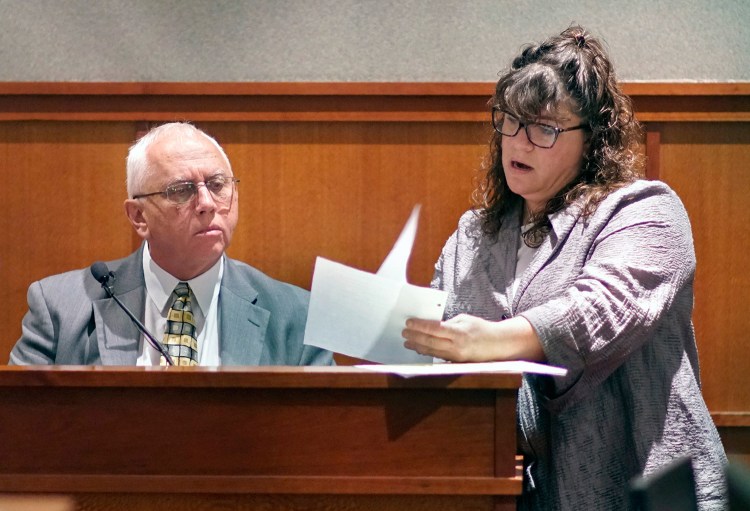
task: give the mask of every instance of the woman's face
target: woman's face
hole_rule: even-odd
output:
[[[521,127],[515,136],[502,136],[501,144],[502,152],[502,163],[506,180],[511,191],[523,197],[527,207],[532,212],[542,211],[547,202],[578,175],[582,167],[586,142],[586,131],[581,129],[560,133],[552,148],[540,148],[530,143],[525,129]],[[532,122],[544,124],[564,129],[581,125],[581,118],[566,109],[561,109],[556,112],[543,114]]]

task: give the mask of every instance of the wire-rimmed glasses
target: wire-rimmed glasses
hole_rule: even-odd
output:
[[[164,196],[168,201],[177,204],[184,204],[192,200],[197,194],[200,186],[205,186],[213,198],[217,203],[226,204],[231,202],[235,185],[240,180],[233,177],[218,175],[212,177],[201,183],[197,183],[190,181],[181,181],[170,184],[162,191],[133,195],[132,199],[137,199],[160,195]]]

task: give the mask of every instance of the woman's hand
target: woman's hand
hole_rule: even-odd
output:
[[[526,319],[520,316],[499,322],[493,322],[466,314],[462,314],[445,321],[438,321],[409,318],[401,335],[406,339],[404,346],[421,354],[456,362],[479,362],[501,360],[526,360],[543,361],[545,357],[536,333]]]

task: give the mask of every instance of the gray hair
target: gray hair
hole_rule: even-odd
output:
[[[225,152],[216,140],[191,124],[184,122],[172,122],[155,127],[130,147],[126,161],[126,181],[127,193],[129,197],[145,192],[141,188],[152,169],[147,155],[149,147],[155,142],[165,136],[173,136],[183,139],[194,139],[202,137],[209,141],[216,147],[223,158],[231,172],[231,165]]]

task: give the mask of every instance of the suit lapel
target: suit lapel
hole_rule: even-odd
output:
[[[138,357],[141,333],[125,312],[110,298],[104,298],[93,302],[95,329],[102,365],[135,365]],[[115,263],[109,265],[115,273],[114,290],[115,294],[132,313],[140,319],[143,313],[145,296],[145,287],[142,268],[142,248],[121,261],[119,265]]]
[[[501,226],[496,241],[492,241],[486,236],[481,236],[481,243],[491,244],[488,250],[489,256],[485,272],[489,277],[493,288],[504,292],[505,300],[511,300],[513,296],[513,283],[515,275],[517,254],[520,246],[520,209],[510,214]],[[509,306],[508,302],[504,302],[503,306]]]
[[[532,280],[544,267],[549,260],[558,252],[564,241],[569,235],[576,223],[579,216],[576,207],[574,206],[558,212],[550,216],[550,220],[552,227],[549,233],[544,239],[542,244],[534,255],[527,269],[523,274],[516,293],[513,299],[512,308],[515,314],[521,298]]]
[[[256,305],[258,293],[248,281],[247,277],[239,272],[231,259],[225,258],[225,268],[222,280],[219,302],[220,326],[220,353],[222,365],[262,365],[265,346],[266,331],[271,312]]]
[[[110,297],[93,303],[97,339],[102,365],[135,365],[137,360],[140,336],[140,332],[124,311]],[[128,300],[118,297],[135,315],[137,310],[135,300]]]

